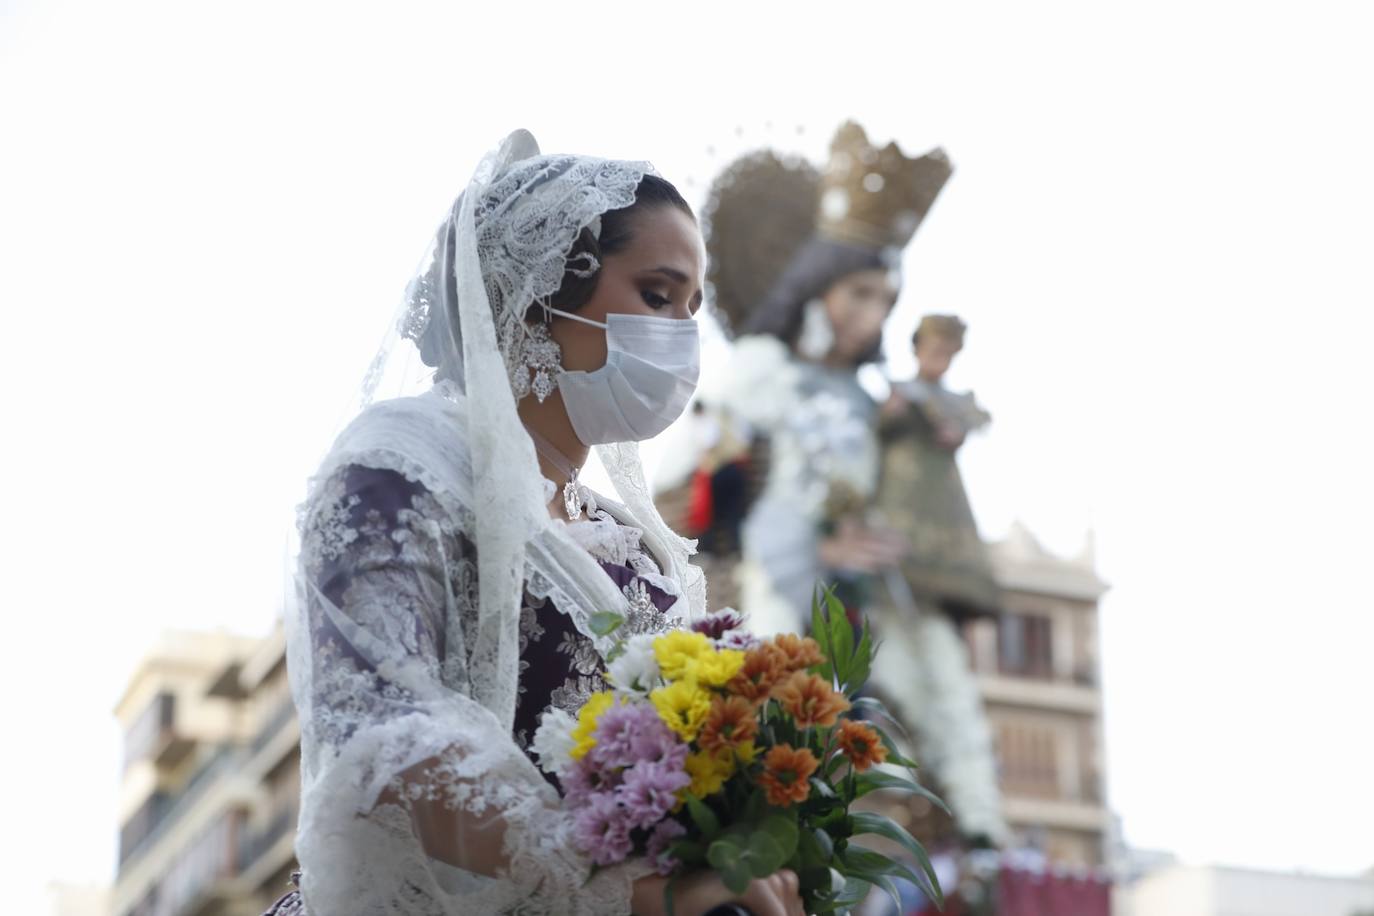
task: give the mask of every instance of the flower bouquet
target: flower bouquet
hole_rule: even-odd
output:
[[[644,855],[663,876],[708,868],[716,870],[733,892],[743,892],[750,881],[789,867],[797,873],[807,913],[846,913],[876,887],[899,899],[895,878],[911,881],[940,902],[938,882],[923,847],[898,824],[877,812],[852,810],[855,801],[876,789],[918,793],[944,808],[915,778],[914,765],[872,719],[889,716],[876,699],[859,696],[875,650],[867,624],[857,635],[833,592],[824,589],[813,602],[812,638],[788,634],[761,641],[738,629],[742,619],[733,611],[721,611],[695,623],[692,629],[632,637],[618,644],[607,659],[609,689],[592,695],[574,716],[556,710],[545,715],[533,743],[542,767],[558,778],[573,817],[576,844],[600,867]],[[862,836],[884,837],[906,853],[897,860],[863,845]],[[607,636],[623,622],[614,614],[601,614],[594,623]]]

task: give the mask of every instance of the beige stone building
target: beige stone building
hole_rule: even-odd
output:
[[[1151,872],[1131,883],[1117,889],[1114,911],[1118,916],[1374,916],[1374,874],[1359,876],[1334,876],[1221,867],[1174,864]]]
[[[124,729],[125,743],[117,878],[109,901],[112,916],[256,916],[285,889],[293,863],[293,843],[299,800],[299,734],[286,680],[284,642],[280,630],[265,639],[248,639],[221,634],[171,633],[142,662],[114,710]]]
[[[1104,762],[1097,603],[1107,588],[1095,572],[1091,547],[1074,559],[1059,558],[1045,551],[1025,529],[1017,525],[1006,540],[991,546],[994,569],[1005,596],[1000,620],[968,623],[964,632],[995,740],[1006,818],[1021,842],[1040,849],[1053,864],[1104,866],[1110,820],[1104,793]]]

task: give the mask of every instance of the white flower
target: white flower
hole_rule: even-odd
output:
[[[567,711],[552,706],[543,715],[531,743],[531,748],[538,757],[541,769],[550,774],[559,774],[572,763],[570,753],[575,744],[572,734],[577,722]]]
[[[607,666],[608,679],[619,691],[646,693],[656,685],[660,672],[653,648],[654,634],[642,634],[630,638],[624,645],[624,651]]]

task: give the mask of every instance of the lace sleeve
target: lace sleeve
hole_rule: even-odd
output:
[[[471,698],[466,648],[474,639],[477,593],[475,551],[464,533],[463,512],[397,472],[348,466],[318,486],[303,518],[300,603],[288,629],[290,674],[302,722],[302,812],[297,841],[305,899],[312,912],[397,914],[519,913],[628,913],[631,869],[607,869],[588,882],[589,865],[573,848],[570,823],[555,792],[489,711]]]

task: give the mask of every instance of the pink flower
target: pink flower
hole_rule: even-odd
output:
[[[577,807],[585,805],[593,794],[613,792],[620,784],[620,773],[618,769],[603,769],[590,753],[559,774],[560,785],[564,795],[570,805]]]
[[[733,609],[727,608],[707,615],[693,622],[691,626],[693,631],[704,634],[713,640],[720,641],[728,632],[736,630],[743,622],[742,616]]]
[[[686,828],[676,820],[669,819],[662,822],[656,827],[648,839],[647,854],[659,875],[667,876],[677,867],[679,861],[668,853],[668,848],[674,840],[686,834]]]
[[[742,650],[746,652],[760,645],[760,640],[752,634],[744,630],[732,630],[717,641],[718,648]]]
[[[587,853],[595,864],[602,866],[612,865],[625,860],[634,847],[630,837],[630,825],[624,810],[611,793],[593,793],[577,813],[574,820],[574,839],[578,846]]]
[[[691,779],[682,766],[674,767],[665,762],[641,762],[624,773],[624,783],[616,790],[616,797],[623,806],[631,826],[644,829],[652,827],[668,814],[678,802],[677,792],[689,786]]]
[[[643,761],[663,761],[676,760],[679,768],[686,755],[686,748],[664,723],[655,708],[645,702],[633,702],[616,705],[602,715],[595,733],[596,744],[588,756],[609,775],[611,770],[633,766]]]

